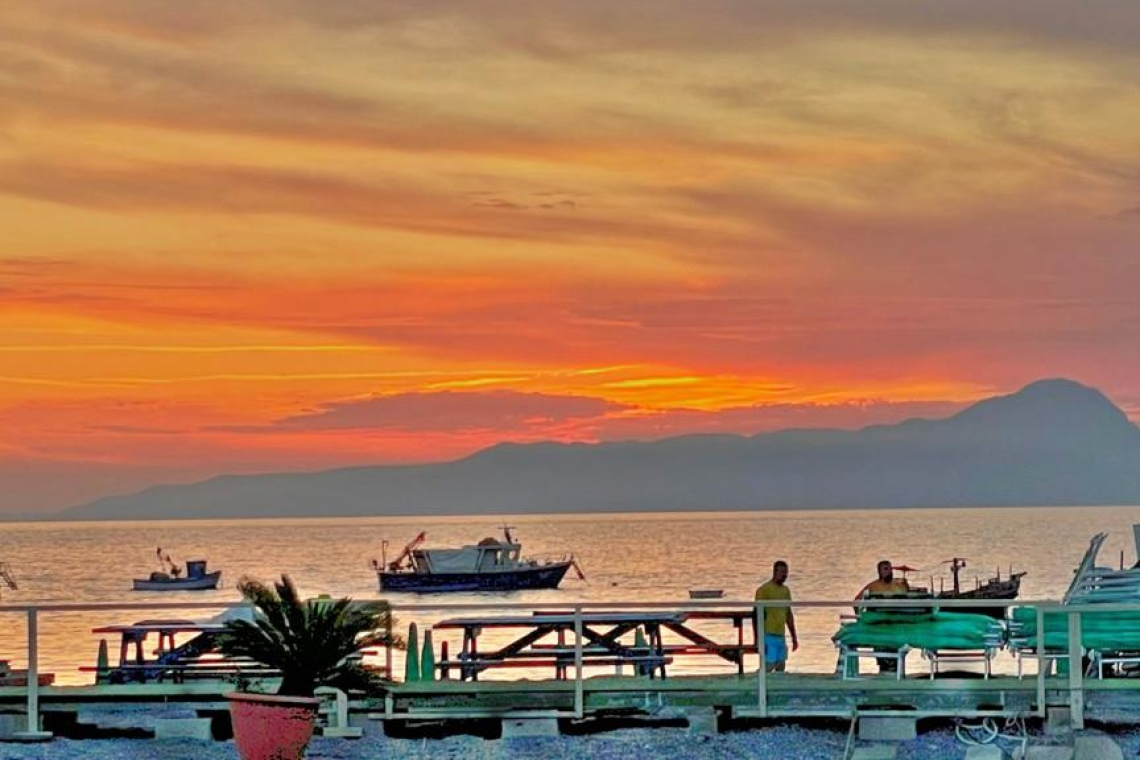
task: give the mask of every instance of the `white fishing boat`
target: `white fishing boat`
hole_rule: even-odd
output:
[[[387,541],[382,544],[383,559],[372,563],[379,579],[380,590],[391,592],[465,592],[482,591],[495,592],[557,588],[568,570],[573,567],[581,580],[586,579],[573,555],[550,558],[525,557],[521,553],[521,544],[514,539],[511,526],[503,526],[504,540],[488,537],[476,544],[455,548],[424,549],[419,547],[426,537],[425,531],[418,534],[393,561],[389,562],[386,555]]]
[[[142,591],[210,590],[217,588],[221,575],[221,571],[208,572],[206,560],[192,560],[186,562],[185,573],[182,567],[171,560],[170,556],[159,547],[156,552],[163,570],[152,572],[147,579],[133,579],[133,590]]]

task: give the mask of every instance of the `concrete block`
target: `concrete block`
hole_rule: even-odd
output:
[[[1048,707],[1046,711],[1046,719],[1044,730],[1046,736],[1055,737],[1061,737],[1068,736],[1073,730],[1071,715],[1071,710],[1067,707]]]
[[[19,743],[38,743],[51,741],[54,738],[52,732],[42,731],[21,731],[13,733],[7,740]]]
[[[897,747],[889,745],[872,745],[855,748],[851,756],[851,760],[895,760],[897,757]]]
[[[363,738],[364,729],[360,727],[344,726],[327,726],[320,729],[320,736],[328,738],[357,739]]]
[[[914,740],[917,736],[916,725],[916,719],[912,717],[875,716],[859,718],[859,739],[866,741],[894,741],[898,742]]]
[[[692,734],[718,734],[718,722],[715,708],[709,707],[698,707],[696,708],[685,708],[680,711],[682,716],[688,721],[688,732]]]
[[[377,719],[369,716],[375,714],[357,713],[350,713],[349,718],[349,726],[361,729],[363,738],[373,739],[385,737],[383,719]]]
[[[28,722],[26,713],[18,712],[0,713],[0,740],[16,742],[33,743],[50,741],[53,737],[53,733],[40,730],[28,731]],[[42,728],[42,715],[40,715],[40,728]]]
[[[349,702],[346,693],[338,689],[330,687],[320,687],[315,690],[315,695],[323,700],[318,712],[324,717],[325,725],[318,727],[321,737],[359,739],[365,734],[362,727],[350,725]]]
[[[1009,755],[1004,752],[1000,746],[992,745],[970,746],[967,750],[965,760],[1009,760]]]
[[[1124,756],[1121,748],[1111,737],[1103,735],[1085,735],[1074,738],[1074,760],[1123,760]]]
[[[6,740],[15,734],[26,730],[27,726],[27,719],[25,714],[21,713],[0,713],[0,740]]]
[[[187,738],[208,741],[212,739],[211,728],[211,720],[207,718],[163,718],[154,720],[154,734],[156,740],[173,739],[182,739]]]
[[[1074,751],[1072,747],[1062,746],[1030,746],[1025,754],[1022,755],[1019,747],[1014,753],[1014,760],[1074,760]]]
[[[540,719],[502,719],[502,739],[521,737],[546,737],[559,735],[558,720],[551,718],[544,718]]]

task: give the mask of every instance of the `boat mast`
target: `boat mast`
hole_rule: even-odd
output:
[[[426,532],[422,531],[411,541],[407,544],[399,555],[387,567],[390,572],[398,572],[405,559],[410,557],[415,548],[426,539]]]
[[[950,567],[953,580],[953,593],[956,598],[960,593],[960,589],[959,570],[966,567],[966,559],[955,557],[952,558]]]
[[[0,579],[7,588],[13,590],[17,590],[18,586],[16,581],[7,562],[0,562]]]

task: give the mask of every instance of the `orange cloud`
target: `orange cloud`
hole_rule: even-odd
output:
[[[330,403],[312,412],[275,421],[274,427],[285,430],[348,430],[357,429],[423,431],[451,431],[476,430],[492,431],[494,435],[508,435],[531,428],[543,428],[583,419],[598,418],[608,413],[622,410],[622,406],[594,398],[521,393],[506,391],[460,393],[444,392],[401,394]]]
[[[778,425],[855,425],[944,409],[1045,376],[1076,376],[1123,400],[1140,398],[1137,335],[1137,93],[1131,85],[1140,16],[1126,4],[1094,3],[1077,16],[1049,0],[1030,15],[978,0],[939,5],[827,0],[764,3],[582,2],[563,7],[510,1],[385,3],[252,0],[217,8],[123,0],[13,0],[0,7],[0,142],[0,474],[14,509],[231,470],[297,469],[460,456],[501,439],[603,440],[714,430],[748,433]],[[37,476],[18,483],[19,463],[35,463]]]

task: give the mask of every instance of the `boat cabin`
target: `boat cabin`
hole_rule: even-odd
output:
[[[489,536],[475,545],[468,545],[458,549],[415,549],[410,553],[413,572],[434,574],[457,573],[492,572],[497,570],[516,569],[521,565],[521,544],[503,542]]]

